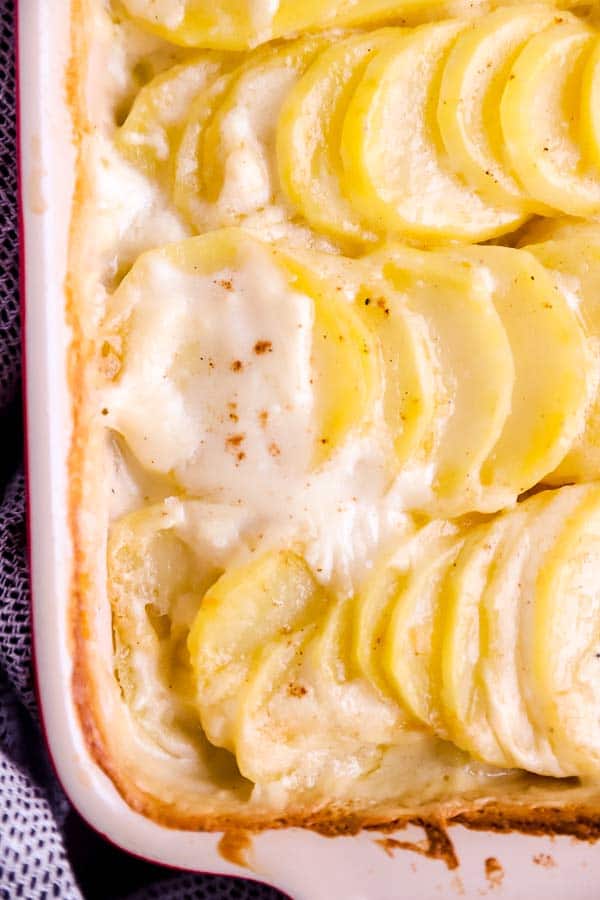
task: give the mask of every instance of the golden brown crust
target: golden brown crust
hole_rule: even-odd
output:
[[[85,0],[72,0],[72,52],[65,87],[72,118],[78,160],[70,233],[70,264],[65,289],[68,322],[73,334],[68,359],[68,379],[72,400],[73,433],[68,463],[69,479],[69,519],[73,550],[73,571],[70,609],[74,663],[72,689],[83,733],[93,759],[110,778],[130,807],[167,828],[244,834],[244,848],[250,832],[300,826],[330,837],[356,834],[363,829],[387,833],[401,830],[411,823],[425,829],[426,841],[419,845],[384,837],[385,850],[411,849],[445,861],[451,869],[459,864],[446,828],[456,823],[474,829],[549,835],[567,834],[584,841],[596,841],[600,836],[600,796],[597,805],[589,803],[535,803],[481,799],[459,800],[452,804],[438,804],[410,810],[364,810],[334,807],[290,810],[277,816],[239,805],[234,813],[199,812],[143,789],[113,749],[95,658],[93,614],[101,596],[93,575],[93,562],[81,513],[89,502],[87,478],[93,476],[92,434],[87,419],[88,383],[95,347],[85,335],[81,314],[83,290],[82,269],[85,253],[81,235],[92,202],[83,149],[84,137],[91,132],[83,91],[85,62],[89,53],[89,36],[86,29]]]

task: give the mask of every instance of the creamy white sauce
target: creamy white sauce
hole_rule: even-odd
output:
[[[366,433],[351,433],[322,465],[314,464],[319,425],[315,415],[315,392],[329,389],[319,382],[311,361],[314,304],[311,297],[293,290],[266,252],[255,246],[242,265],[204,275],[185,272],[160,256],[147,257],[141,273],[123,284],[109,315],[108,332],[125,328],[122,373],[103,395],[107,424],[123,435],[135,458],[148,473],[173,478],[186,495],[241,507],[257,522],[255,540],[260,547],[301,545],[310,565],[324,582],[332,580],[340,590],[351,593],[383,546],[406,529],[408,503],[428,499],[432,472],[425,467],[406,470],[392,482],[388,437],[380,417]]]

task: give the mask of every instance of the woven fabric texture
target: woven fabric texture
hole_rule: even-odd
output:
[[[248,881],[206,876],[178,875],[157,866],[141,863],[108,846],[75,815],[51,771],[39,727],[32,674],[23,469],[20,406],[20,360],[15,103],[13,0],[0,0],[0,425],[4,450],[0,467],[0,751],[0,900],[57,898],[61,900],[134,898],[138,900],[193,898],[197,900],[273,900],[281,896],[276,890]]]

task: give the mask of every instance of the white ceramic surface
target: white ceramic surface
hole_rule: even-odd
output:
[[[73,184],[73,152],[65,100],[64,78],[69,44],[69,0],[19,0],[22,199],[25,233],[26,295],[27,419],[34,633],[39,690],[48,742],[58,775],[74,806],[95,829],[126,850],[146,858],[181,868],[252,877],[275,884],[297,900],[397,900],[401,898],[477,897],[488,896],[505,899],[594,900],[600,897],[600,849],[564,838],[552,840],[515,835],[501,836],[450,829],[461,864],[453,873],[442,864],[403,850],[388,856],[374,834],[331,839],[298,830],[265,833],[254,840],[249,855],[252,871],[225,862],[216,849],[220,836],[169,831],[132,812],[89,756],[80,733],[70,691],[71,664],[66,621],[70,567],[70,553],[66,520],[66,458],[69,435],[65,363],[66,333],[63,290],[70,201]],[[503,868],[501,884],[485,876],[485,859],[495,856]],[[424,837],[417,828],[398,836],[416,841]]]

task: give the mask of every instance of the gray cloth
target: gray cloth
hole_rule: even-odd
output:
[[[26,552],[24,481],[21,462],[20,365],[17,214],[16,209],[15,91],[12,0],[0,0],[0,419],[3,450],[0,463],[0,702],[0,900],[49,898],[115,900],[128,897],[140,900],[187,898],[233,900],[275,900],[282,895],[268,887],[241,880],[180,874],[133,859],[107,844],[90,830],[71,808],[52,773],[38,725],[31,660],[29,592]]]

